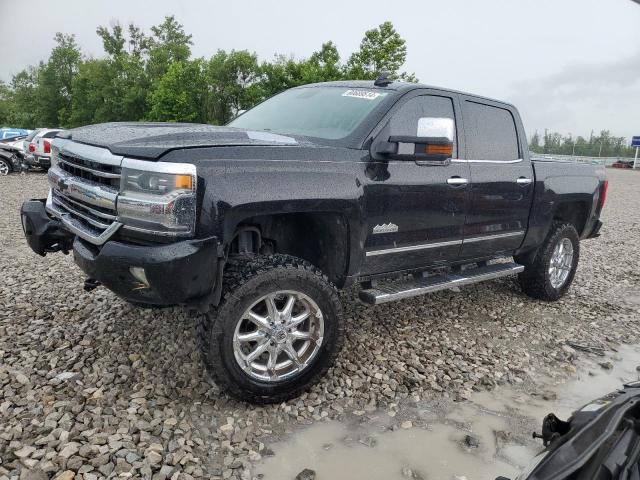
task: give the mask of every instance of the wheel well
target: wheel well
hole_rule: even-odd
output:
[[[291,255],[308,261],[323,271],[333,283],[340,287],[344,284],[348,261],[348,225],[344,216],[338,213],[328,212],[324,213],[290,213],[258,216],[247,218],[238,225],[229,249],[229,255],[252,253],[267,254],[278,253]]]
[[[588,213],[588,207],[586,202],[570,202],[561,204],[557,207],[554,213],[554,220],[558,220],[570,223],[574,226],[580,237],[581,236],[586,225]]]
[[[11,172],[13,171],[13,165],[11,160],[10,157],[6,156],[7,155],[0,154],[0,159],[5,160],[8,165],[10,173]]]

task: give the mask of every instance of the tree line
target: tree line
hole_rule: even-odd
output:
[[[343,62],[335,44],[329,40],[308,58],[298,59],[276,54],[271,61],[260,61],[255,53],[244,50],[219,50],[209,58],[192,58],[192,37],[173,16],[167,16],[161,24],[153,26],[148,33],[131,23],[125,28],[118,24],[110,27],[99,26],[96,31],[103,43],[104,57],[94,58],[84,55],[72,34],[56,33],[54,46],[47,60],[18,72],[8,83],[0,81],[0,124],[23,128],[58,127],[69,128],[89,124],[113,121],[174,121],[224,124],[241,110],[247,109],[264,99],[291,87],[314,82],[355,79],[376,79],[382,71],[406,81],[417,81],[414,75],[399,71],[406,60],[406,43],[389,21],[365,33],[358,50]]]
[[[51,127],[70,128],[83,125],[113,121],[173,121],[224,124],[234,117],[238,111],[250,108],[264,99],[289,88],[309,83],[338,80],[375,79],[385,71],[394,78],[416,82],[416,75],[400,71],[406,59],[406,42],[389,21],[365,32],[358,50],[343,61],[335,44],[329,40],[307,58],[298,59],[279,55],[268,61],[260,61],[255,53],[244,50],[219,50],[209,58],[192,58],[192,37],[173,16],[169,16],[146,32],[132,23],[125,28],[118,24],[111,27],[99,26],[96,31],[103,44],[104,56],[95,59],[82,53],[73,35],[56,33],[54,46],[47,60],[18,72],[8,83],[0,81],[0,125],[24,128]],[[542,136],[536,131],[530,140],[530,149],[537,153],[594,156],[633,156],[633,151],[622,137],[616,137],[606,130],[588,138],[567,136],[546,130]]]
[[[570,135],[565,136],[557,132],[551,132],[546,129],[542,136],[536,131],[530,139],[530,150],[535,153],[597,157],[629,157],[633,156],[635,152],[635,148],[630,147],[628,140],[624,137],[613,136],[609,130],[602,130],[599,135],[591,133],[588,139],[581,136],[573,137]]]

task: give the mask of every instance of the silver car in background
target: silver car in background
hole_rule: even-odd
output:
[[[46,128],[42,128],[36,130],[23,141],[24,151],[24,158],[23,163],[29,167],[38,167],[46,170],[50,167],[51,161],[51,141],[62,129],[56,128],[52,129]]]

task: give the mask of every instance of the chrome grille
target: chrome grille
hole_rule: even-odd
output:
[[[122,225],[117,219],[116,200],[120,183],[121,157],[114,156],[106,149],[79,144],[66,140],[56,139],[54,145],[58,149],[57,160],[49,170],[48,175],[51,188],[46,209],[53,215],[59,218],[70,231],[93,244],[100,245],[107,241]]]
[[[60,168],[65,171],[77,177],[89,180],[93,182],[118,188],[120,183],[121,170],[120,166],[104,164],[97,162],[88,160],[65,153],[60,152],[58,159]]]
[[[67,197],[57,190],[52,190],[52,201],[54,205],[58,206],[81,220],[91,226],[104,231],[116,220],[116,212],[105,209],[99,210]],[[104,210],[108,212],[107,214]]]

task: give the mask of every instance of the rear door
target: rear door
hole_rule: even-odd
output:
[[[455,261],[459,255],[467,206],[467,182],[469,178],[469,167],[467,163],[444,162],[440,164],[427,164],[412,160],[390,160],[366,165],[365,176],[368,182],[364,185],[367,226],[363,272],[367,274],[398,271]],[[379,136],[391,131],[398,135],[415,136],[419,118],[450,118],[457,122],[459,116],[457,96],[449,93],[425,90],[403,97],[390,113],[390,117],[382,122],[385,126]],[[457,158],[461,145],[457,131],[454,136],[453,158]]]
[[[526,149],[526,140],[517,111],[508,105],[470,97],[462,96],[461,102],[465,136],[466,155],[463,161],[470,166],[471,187],[469,191],[469,207],[464,228],[464,236],[461,258],[472,258],[505,254],[509,254],[518,248],[522,242],[527,229],[534,188],[532,167]]]

